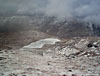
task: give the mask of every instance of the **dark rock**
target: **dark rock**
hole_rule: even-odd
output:
[[[50,65],[50,63],[47,64]]]
[[[1,60],[7,59],[4,57],[0,57],[0,61]]]
[[[68,76],[64,74],[63,74],[62,76]]]
[[[93,44],[90,43],[86,46],[89,48],[93,47]]]
[[[67,70],[70,72],[72,72],[72,70]]]
[[[4,75],[4,73],[1,73],[1,75]]]
[[[74,74],[73,74],[70,76],[78,76]]]
[[[10,73],[12,74],[9,74],[9,76],[18,76],[18,75],[14,73]]]
[[[28,71],[32,71],[34,69],[32,68],[27,68]]]
[[[1,50],[0,53],[3,53]]]
[[[98,45],[94,45],[95,48],[98,48]]]
[[[23,75],[21,76],[25,76],[27,75]]]

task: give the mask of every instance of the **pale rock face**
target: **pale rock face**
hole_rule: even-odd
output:
[[[70,40],[66,42],[66,44],[70,44],[76,41],[74,41],[74,40]]]
[[[75,47],[80,48],[85,48],[88,43],[89,43],[88,40],[84,39],[82,39],[77,43],[79,44],[75,44]]]
[[[80,51],[74,48],[66,47],[64,48],[63,49],[59,51],[59,54],[68,56],[72,54],[74,54]]]

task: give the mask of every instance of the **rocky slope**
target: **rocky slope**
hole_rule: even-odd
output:
[[[11,31],[10,32],[22,30],[26,30],[35,29],[49,34],[57,36],[63,38],[74,37],[77,36],[75,37],[79,36],[78,37],[94,36],[100,36],[100,27],[96,27],[99,25],[92,24],[91,22],[91,24],[88,22],[84,22],[80,20],[75,20],[77,19],[70,20],[62,19],[60,20],[55,17],[49,17],[39,14],[41,15],[37,15],[35,14],[31,16],[23,16],[25,15],[21,16],[0,16],[0,31],[3,32],[7,32]]]
[[[76,38],[61,40],[61,42],[59,42],[53,45],[45,45],[40,49],[36,48],[38,49],[31,48],[25,49],[7,50],[5,49],[0,51],[0,76],[100,76],[100,38],[89,38],[91,37],[84,38],[80,38],[74,37]]]

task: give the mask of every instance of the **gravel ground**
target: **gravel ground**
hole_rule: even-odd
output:
[[[5,50],[0,50],[0,76],[100,76],[100,46],[99,41],[100,39],[93,39],[95,40],[88,38],[73,38],[75,39],[65,40],[63,41],[54,45],[47,45],[40,49],[41,48],[33,49],[29,48],[23,49],[10,50],[4,49]],[[90,42],[91,40],[95,41],[93,42],[91,47],[86,46],[91,43]],[[93,44],[97,45],[97,47],[93,47],[95,46]],[[80,43],[80,47],[79,45]]]

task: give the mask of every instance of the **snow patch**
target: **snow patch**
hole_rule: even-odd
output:
[[[45,38],[47,39],[42,39],[38,41],[32,43],[28,45],[23,47],[24,48],[41,48],[46,44],[55,44],[56,42],[60,42],[60,40],[55,38]]]

